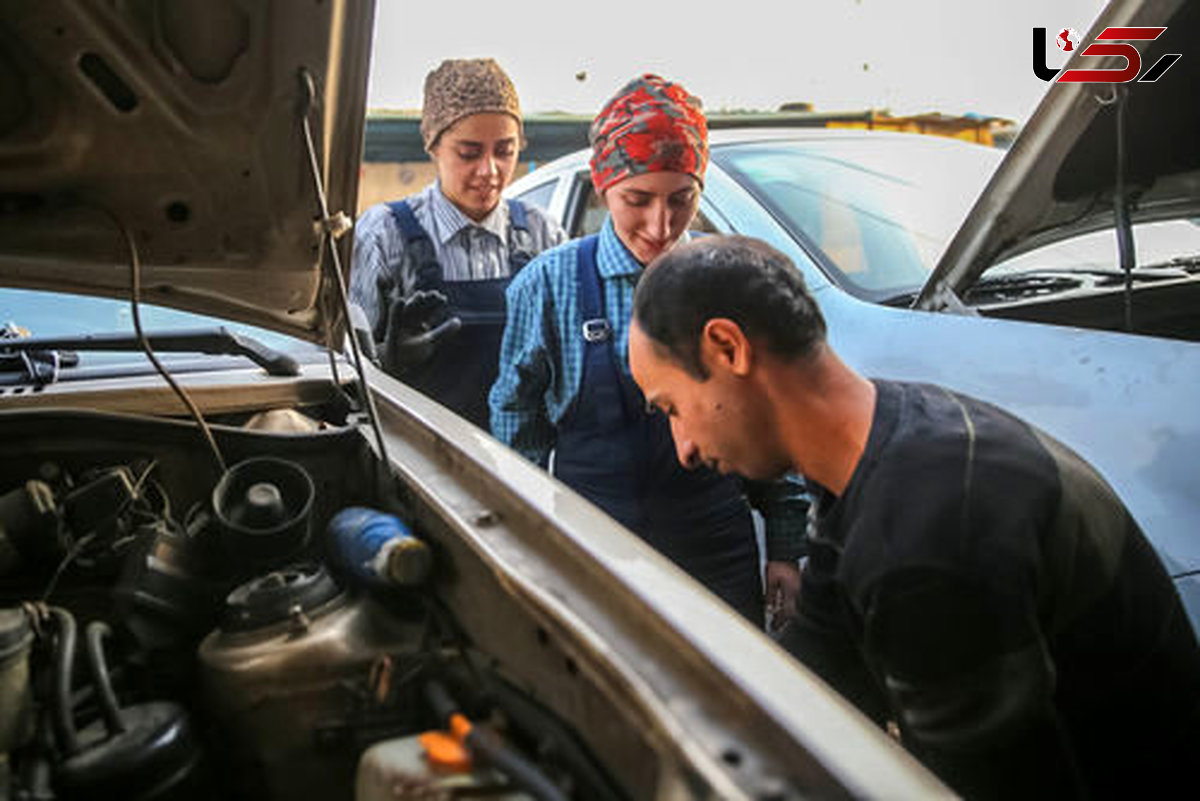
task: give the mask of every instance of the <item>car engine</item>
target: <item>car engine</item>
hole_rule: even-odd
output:
[[[0,796],[16,799],[408,798],[624,798],[570,731],[494,669],[494,661],[467,644],[452,612],[429,588],[431,571],[447,570],[444,557],[413,528],[400,497],[375,475],[370,448],[353,426],[332,425],[290,411],[215,421],[213,428],[228,466],[221,472],[190,424],[89,411],[0,415]]]

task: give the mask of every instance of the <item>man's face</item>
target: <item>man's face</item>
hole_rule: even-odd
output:
[[[655,257],[673,246],[687,229],[699,208],[701,189],[694,176],[685,173],[664,171],[645,173],[624,179],[605,190],[603,199],[610,213],[617,235],[636,259],[643,265],[649,264]]]
[[[710,371],[708,380],[697,380],[674,361],[667,352],[655,344],[635,322],[630,330],[629,357],[631,370],[648,403],[666,415],[670,423],[679,462],[689,468],[707,466],[723,473],[736,473],[752,479],[773,479],[788,471],[789,464],[779,445],[765,398],[744,375],[740,375],[719,360],[704,360]]]
[[[442,133],[431,151],[443,194],[469,218],[478,221],[490,214],[499,203],[502,191],[512,178],[520,147],[520,135],[517,122],[511,115],[500,113],[481,113],[463,118]]]

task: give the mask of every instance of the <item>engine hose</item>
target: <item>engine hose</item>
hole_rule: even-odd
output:
[[[463,744],[475,759],[492,767],[512,781],[514,785],[539,801],[566,801],[567,797],[539,768],[506,743],[495,731],[483,725],[470,723],[457,711],[457,705],[443,684],[436,680],[429,680],[424,685],[425,697],[441,724],[461,735]]]
[[[540,769],[509,746],[491,729],[475,724],[465,739],[465,745],[472,755],[489,765],[508,778],[519,788],[539,801],[567,801],[567,797]]]
[[[74,617],[66,610],[60,607],[51,607],[49,611],[57,623],[58,633],[55,646],[55,678],[53,702],[53,718],[55,734],[60,747],[67,756],[77,754],[80,749],[79,737],[73,720],[71,700],[71,686],[76,644],[76,625]]]
[[[103,646],[104,639],[110,636],[112,632],[108,625],[101,621],[92,621],[86,628],[85,634],[87,659],[92,681],[97,693],[97,698],[108,734],[112,735],[125,731],[125,725],[122,719],[106,661]]]
[[[440,726],[448,727],[451,716],[457,712],[457,705],[444,686],[439,681],[426,681],[424,688],[425,697]]]

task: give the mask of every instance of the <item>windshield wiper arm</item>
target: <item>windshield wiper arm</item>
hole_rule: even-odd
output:
[[[300,375],[299,363],[292,357],[268,347],[254,338],[237,334],[224,327],[147,333],[147,339],[155,352],[203,353],[213,355],[234,355],[246,357],[266,370],[269,375],[287,377]],[[123,333],[102,333],[64,337],[34,337],[0,340],[0,354],[30,351],[142,351],[141,341],[134,335]]]

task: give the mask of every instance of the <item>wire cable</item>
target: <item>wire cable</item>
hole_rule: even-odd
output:
[[[131,278],[131,310],[135,333],[148,359],[180,399],[195,420],[212,453],[220,474],[225,473],[227,468],[225,460],[206,421],[197,406],[182,387],[167,370],[155,354],[143,330],[140,314],[141,267],[139,254],[136,243],[130,231],[116,215],[105,210],[120,231],[128,249]]]
[[[97,535],[93,531],[75,541],[54,571],[40,599],[43,603],[49,600],[56,587],[58,582],[66,568],[90,545],[97,539]]]
[[[322,227],[330,255],[331,272],[330,280],[336,290],[340,307],[347,326],[351,325],[349,302],[335,236],[332,227],[334,220],[330,217],[327,199],[316,154],[309,118],[315,100],[316,92],[314,79],[307,69],[301,68],[299,73],[303,102],[301,120],[310,171],[318,201]],[[352,329],[348,335],[354,367],[357,374],[362,397],[377,444],[381,463],[386,466],[389,461],[373,395],[367,383],[360,345]]]

